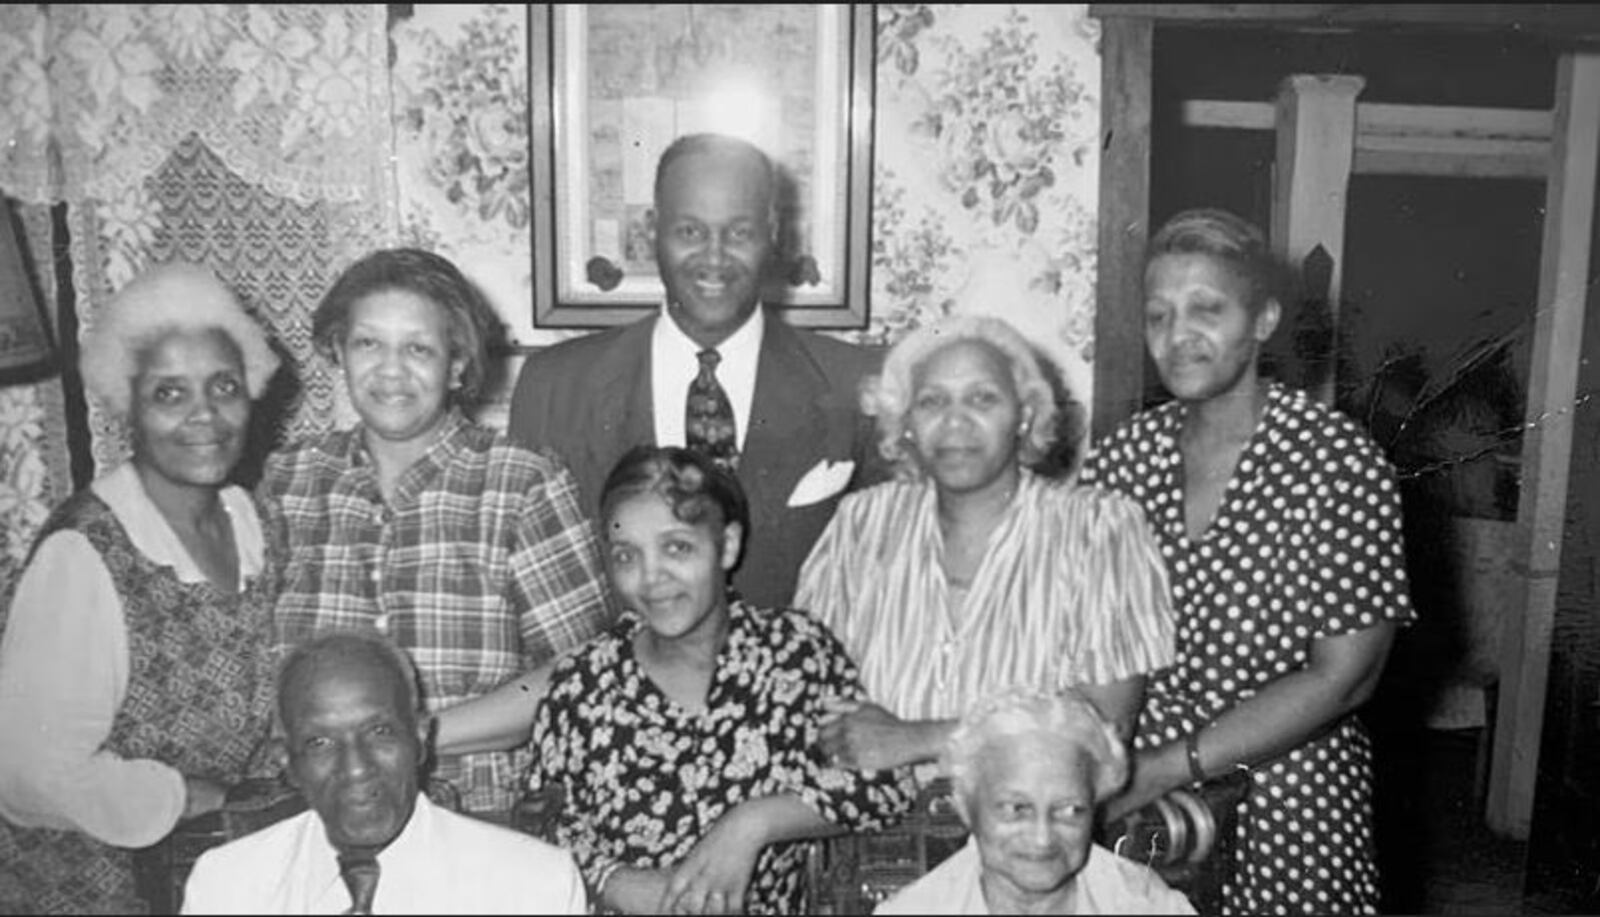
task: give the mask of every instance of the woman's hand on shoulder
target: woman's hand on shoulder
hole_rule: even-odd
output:
[[[1168,743],[1158,748],[1146,750],[1130,756],[1133,777],[1121,793],[1106,800],[1101,811],[1104,821],[1114,821],[1149,804],[1169,791],[1190,782],[1183,741]]]
[[[943,736],[938,723],[905,721],[879,705],[869,702],[832,698],[824,701],[825,714],[820,724],[819,740],[824,757],[830,764],[865,771],[874,771],[921,762],[937,757],[937,743]]]

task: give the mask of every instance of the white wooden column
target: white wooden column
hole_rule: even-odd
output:
[[[1525,601],[1506,610],[1499,695],[1486,817],[1491,829],[1521,840],[1529,836],[1539,759],[1567,499],[1575,401],[1594,225],[1597,163],[1600,159],[1600,53],[1565,54],[1558,61],[1554,130],[1544,218],[1538,299],[1526,415],[1517,526],[1518,552],[1513,565]]]
[[[1276,151],[1270,243],[1298,275],[1306,255],[1319,245],[1332,257],[1332,272],[1327,295],[1335,338],[1342,276],[1346,205],[1356,139],[1356,100],[1366,81],[1356,75],[1291,75],[1281,82],[1276,101]],[[1332,404],[1335,339],[1329,339],[1330,352],[1306,357],[1327,360],[1324,384],[1314,393],[1326,404]]]

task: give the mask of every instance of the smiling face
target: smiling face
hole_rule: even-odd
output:
[[[129,417],[136,464],[146,482],[157,486],[214,487],[224,484],[242,453],[251,409],[241,353],[230,337],[217,329],[178,332],[167,335],[141,352],[132,384]]]
[[[992,345],[976,340],[961,340],[935,351],[912,373],[912,389],[907,428],[921,465],[943,491],[971,494],[985,489],[1013,487],[1018,476],[1018,433],[1026,414],[1005,358]]]
[[[411,816],[418,790],[426,728],[408,708],[407,693],[396,671],[370,655],[346,654],[326,657],[308,663],[284,689],[283,710],[287,776],[321,817],[331,844],[338,848],[380,848],[396,838]]]
[[[727,573],[737,560],[743,531],[737,522],[726,526],[719,531],[710,523],[693,524],[678,519],[665,499],[648,491],[623,499],[612,508],[606,524],[607,568],[612,584],[625,606],[641,616],[658,640],[717,646],[726,628],[728,612],[724,585]]]
[[[419,442],[432,434],[448,414],[450,390],[457,385],[466,362],[451,357],[448,315],[443,307],[409,290],[387,288],[364,296],[350,304],[347,334],[339,346],[339,358],[352,404],[369,433],[395,443]]]
[[[704,347],[716,346],[740,327],[758,305],[765,266],[774,246],[773,189],[764,165],[748,153],[692,152],[670,163],[662,179],[655,203],[655,252],[671,315],[686,334]]]
[[[1254,387],[1257,377],[1257,359],[1261,345],[1276,327],[1280,312],[1277,302],[1271,299],[1254,311],[1249,307],[1250,285],[1230,267],[1211,255],[1185,253],[1157,255],[1146,268],[1145,334],[1147,346],[1165,386],[1179,401],[1201,401]]]
[[[973,792],[959,800],[979,850],[986,895],[1010,901],[1035,901],[1061,892],[1083,867],[1089,855],[1094,817],[1094,801],[1086,759],[1078,749],[1058,735],[1041,731],[991,740],[977,757]]]

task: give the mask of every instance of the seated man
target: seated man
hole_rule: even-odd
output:
[[[877,908],[876,914],[938,913],[943,914],[1194,914],[1194,909],[1183,895],[1169,888],[1154,871],[1091,842],[1097,802],[1119,791],[1127,776],[1127,754],[1115,732],[1082,696],[1071,690],[1050,694],[1011,690],[978,703],[965,716],[945,746],[943,762],[951,778],[957,811],[972,835],[965,847]]]
[[[278,680],[278,708],[284,744],[277,749],[291,783],[306,797],[310,811],[206,852],[198,859],[186,885],[183,913],[330,913],[585,913],[586,900],[580,875],[568,854],[533,838],[435,806],[418,790],[429,725],[419,703],[415,670],[405,653],[379,634],[334,631],[295,647],[282,666]]]

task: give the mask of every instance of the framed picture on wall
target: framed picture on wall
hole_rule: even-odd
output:
[[[599,327],[627,323],[657,310],[665,293],[655,265],[652,223],[655,166],[662,151],[678,136],[710,130],[742,137],[762,148],[779,168],[780,243],[764,294],[793,324],[832,328],[863,328],[867,322],[874,47],[874,13],[872,4],[537,4],[529,7],[534,324],[539,327]]]

